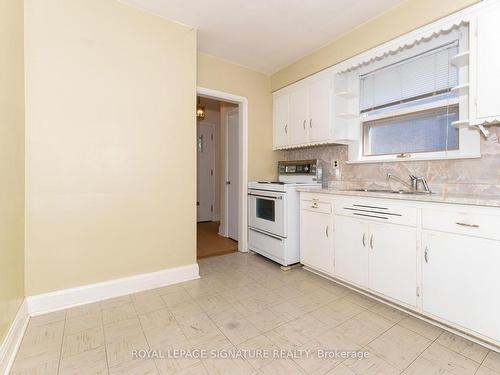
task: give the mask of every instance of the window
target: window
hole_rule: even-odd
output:
[[[450,150],[458,150],[459,146],[459,130],[450,125],[451,123],[458,120],[458,105],[450,108],[440,108],[436,110],[429,110],[401,116],[380,120],[368,121],[364,123],[364,143],[363,150],[365,156],[370,155],[384,155],[413,153],[432,152]]]
[[[257,218],[258,218],[274,222],[275,220],[275,201],[274,201],[270,199],[265,199],[257,198],[256,201],[256,214]]]
[[[458,96],[451,90],[459,84],[459,69],[451,64],[452,57],[458,54],[458,41],[448,44],[366,74],[360,77],[360,109],[363,128],[363,157],[397,154],[404,157],[414,153],[446,152],[459,149],[459,131],[451,125],[459,119]]]
[[[354,60],[353,66],[342,71],[337,75],[335,93],[336,114],[337,122],[345,124],[348,129],[354,129],[345,136],[354,145],[349,153],[349,161],[356,162],[398,160],[401,156],[411,160],[423,160],[472,157],[480,157],[480,140],[478,132],[468,127],[468,89],[469,73],[468,60],[462,57],[468,55],[469,44],[468,37],[468,25],[463,23],[448,30],[435,33],[432,37],[428,37],[408,43],[402,41],[399,48],[396,43],[390,44],[388,51],[382,54],[378,49],[375,56],[367,55],[365,62]],[[342,79],[354,83],[342,86]]]

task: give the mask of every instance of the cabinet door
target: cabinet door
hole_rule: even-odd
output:
[[[333,245],[332,216],[331,214],[320,213],[307,210],[301,210],[300,235],[300,255],[302,263],[327,273],[333,273],[332,245]]]
[[[472,56],[471,69],[472,79],[472,83],[476,79],[475,85],[476,115],[476,120],[500,118],[500,107],[497,92],[500,85],[500,74],[498,74],[498,61],[500,58],[500,51],[498,47],[500,44],[500,34],[498,30],[498,22],[500,18],[500,4],[494,4],[493,6],[486,8],[478,15],[477,22],[477,35],[475,51],[476,55]]]
[[[424,232],[422,236],[423,256],[423,307],[424,311],[451,322],[472,330],[500,342],[500,326],[499,322],[500,308],[500,242],[472,237],[444,233]]]
[[[289,94],[282,94],[275,97],[273,104],[273,144],[275,148],[287,146],[289,142],[289,136],[288,138],[289,130]]]
[[[368,283],[368,224],[359,220],[347,217],[339,216],[335,216],[335,234],[334,239],[335,261],[335,267],[334,271],[335,275],[360,286],[367,287]]]
[[[417,241],[416,234],[416,228],[402,226],[392,224],[370,223],[370,236],[368,241],[369,247],[369,288],[385,295],[413,306],[416,306],[416,292],[417,282],[416,267],[417,269],[416,248]]]
[[[290,94],[290,144],[295,145],[300,144],[304,144],[308,142],[308,123],[309,119],[308,112],[308,86],[304,85],[296,88]]]
[[[330,130],[331,128],[331,92],[332,90],[331,85],[332,80],[328,77],[310,83],[309,90],[309,142],[316,142],[325,141],[331,138]]]

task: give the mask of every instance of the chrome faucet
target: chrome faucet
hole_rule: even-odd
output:
[[[413,175],[409,174],[410,182],[410,183],[407,182],[403,180],[395,175],[388,173],[387,176],[387,180],[393,179],[397,181],[408,188],[413,192],[417,192],[419,183],[420,182],[422,183],[424,190],[422,191],[431,195],[431,191],[425,177],[417,177]]]
[[[393,179],[397,181],[408,188],[413,191],[415,191],[415,189],[413,185],[413,181],[412,179],[412,184],[410,184],[403,180],[397,176],[390,173],[387,173],[387,180]]]

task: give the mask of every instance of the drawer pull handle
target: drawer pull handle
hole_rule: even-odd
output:
[[[329,236],[329,227],[327,224],[325,231],[327,239]]]
[[[475,228],[479,228],[479,225],[475,224],[471,224],[459,222],[456,222],[457,225],[468,227]]]
[[[373,241],[373,233],[370,237],[370,247],[373,251],[374,248]]]
[[[316,208],[314,209],[319,208],[319,206],[317,202],[313,202],[313,205],[312,203],[311,208]]]
[[[426,263],[430,263],[427,261],[429,260],[428,256],[428,252],[429,250],[427,245],[425,248],[424,254],[424,258]]]
[[[366,233],[363,233],[362,241],[363,247],[366,247]]]

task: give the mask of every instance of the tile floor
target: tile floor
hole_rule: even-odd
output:
[[[31,320],[12,370],[11,374],[65,375],[70,374],[238,374],[327,374],[331,375],[378,374],[430,375],[434,374],[477,375],[500,375],[500,355],[379,303],[299,268],[284,272],[275,264],[259,256],[235,253],[228,255],[200,260],[201,279],[36,317]],[[222,350],[236,349],[282,351],[284,358],[273,360],[264,356],[226,359],[177,355],[174,349],[197,353],[201,350]],[[318,349],[369,352],[366,359],[319,358]],[[132,350],[153,349],[157,358],[139,359],[133,357]],[[289,355],[300,350],[309,350],[310,356]],[[172,358],[158,358],[161,353],[172,353]]]

